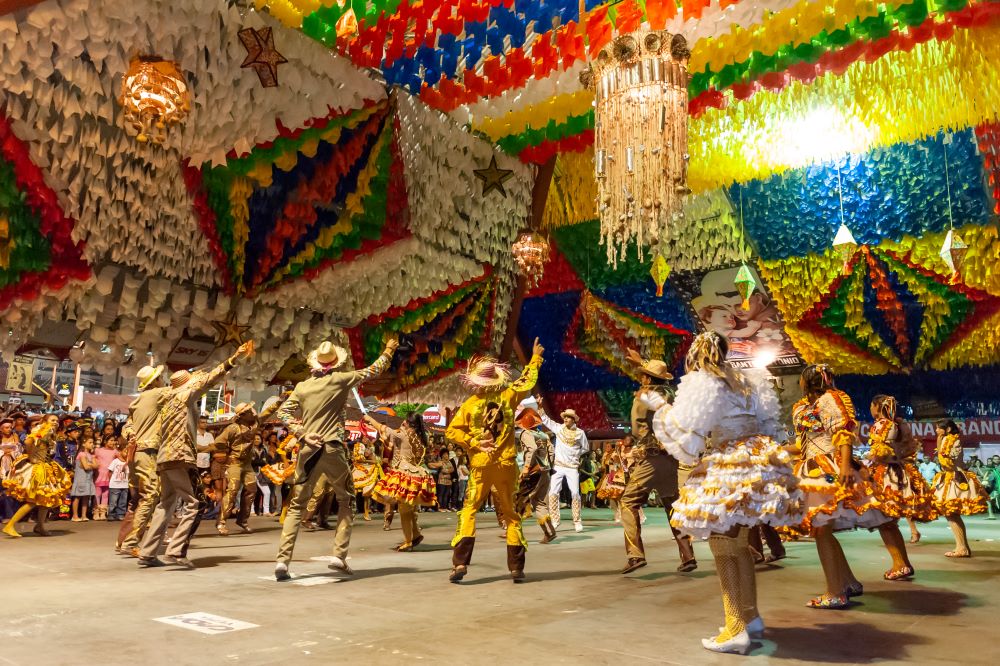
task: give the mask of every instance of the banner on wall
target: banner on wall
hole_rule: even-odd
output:
[[[713,330],[728,338],[730,349],[728,360],[737,368],[767,367],[776,374],[798,372],[801,368],[802,360],[784,329],[784,323],[775,303],[754,267],[749,267],[758,285],[748,300],[748,309],[742,308],[742,298],[735,285],[739,264],[731,267],[678,274],[674,277],[675,283],[687,298],[703,330]]]
[[[962,442],[965,447],[981,446],[985,444],[995,444],[1000,445],[1000,417],[978,417],[966,419],[953,419],[962,434]],[[921,441],[925,446],[925,450],[932,450],[936,444],[936,421],[907,421],[915,438]],[[863,422],[860,426],[860,435],[862,440],[866,441],[872,424]]]

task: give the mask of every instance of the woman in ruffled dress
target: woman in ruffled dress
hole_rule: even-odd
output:
[[[933,493],[913,463],[919,446],[906,422],[897,416],[897,401],[892,396],[876,395],[871,404],[871,413],[875,420],[869,432],[869,458],[871,462],[870,473],[880,503],[879,510],[893,520],[879,527],[880,534],[893,560],[893,568],[885,573],[885,580],[899,580],[913,577],[914,570],[908,559],[904,540],[898,526],[899,518],[925,522],[934,520],[936,516]]]
[[[624,454],[627,439],[630,446],[631,435],[625,439],[617,443],[613,449],[608,451],[603,460],[604,473],[597,489],[597,498],[608,502],[610,507],[613,511],[615,524],[621,524],[621,510],[619,501],[624,492],[626,477]]]
[[[364,521],[370,521],[371,501],[371,495],[377,483],[383,476],[382,470],[379,459],[375,456],[375,446],[373,441],[366,438],[363,438],[354,444],[352,458],[353,469],[352,474],[355,491],[363,496],[364,511],[363,516]]]
[[[740,372],[727,363],[728,341],[715,331],[697,335],[686,358],[686,374],[681,380],[672,408],[659,393],[645,392],[640,398],[657,411],[653,421],[654,434],[668,452],[682,464],[695,465],[673,506],[671,524],[684,534],[696,538],[708,538],[721,584],[725,623],[717,636],[701,640],[704,647],[713,651],[747,653],[753,637],[761,636],[765,628],[757,607],[754,562],[748,546],[748,529],[761,523],[779,527],[802,522],[802,500],[789,456],[780,443],[788,436],[780,422],[780,405],[775,391],[764,371]]]
[[[799,525],[786,531],[802,536],[811,534],[815,539],[826,582],[826,593],[808,602],[809,608],[838,609],[849,606],[849,598],[863,594],[863,587],[854,575],[833,532],[857,528],[875,529],[891,521],[878,509],[879,501],[866,469],[853,457],[852,450],[858,439],[858,426],[853,405],[848,395],[834,388],[834,374],[827,365],[810,365],[801,373],[800,382],[804,397],[795,404],[792,416],[796,435],[795,446],[800,456],[795,468],[800,488],[805,495],[806,519]]]
[[[45,526],[45,520],[49,509],[60,506],[73,484],[72,476],[52,459],[58,421],[56,415],[47,415],[35,426],[25,440],[24,448],[26,453],[15,460],[7,478],[3,480],[3,488],[9,496],[23,504],[6,524],[2,531],[10,537],[21,537],[15,528],[17,523],[37,507],[38,511],[34,532],[41,536],[48,536]]]
[[[947,558],[969,558],[972,554],[968,542],[965,525],[961,515],[972,515],[986,511],[987,495],[975,473],[960,468],[962,449],[958,426],[952,420],[943,420],[936,423],[937,443],[937,458],[941,469],[935,477],[933,483],[935,502],[938,513],[946,518],[956,540],[955,549],[944,554]]]
[[[423,463],[428,447],[428,438],[421,415],[414,413],[409,415],[398,430],[390,428],[366,414],[365,421],[377,430],[384,441],[393,445],[392,469],[375,485],[372,495],[376,501],[389,505],[397,505],[401,520],[404,539],[395,549],[400,552],[409,552],[424,540],[418,524],[418,511],[421,506],[436,506],[436,484]]]

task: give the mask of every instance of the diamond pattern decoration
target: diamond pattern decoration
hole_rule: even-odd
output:
[[[929,367],[952,346],[961,342],[981,325],[1000,311],[1000,298],[959,282],[953,285],[947,277],[930,271],[912,262],[907,255],[862,245],[849,258],[842,274],[831,284],[826,293],[800,319],[798,326],[820,338],[847,348],[864,359],[901,371]]]
[[[389,104],[384,101],[344,115],[335,114],[313,122],[307,129],[286,133],[272,143],[257,146],[239,158],[232,154],[225,165],[188,170],[189,187],[194,190],[201,226],[218,252],[216,258],[226,274],[229,289],[238,293],[253,293],[291,279],[310,276],[331,263],[371,251],[408,235],[398,210],[406,205]]]

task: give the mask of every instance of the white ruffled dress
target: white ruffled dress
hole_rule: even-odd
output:
[[[680,491],[680,497],[673,505],[671,524],[684,534],[705,539],[713,533],[724,533],[736,526],[752,527],[763,523],[778,527],[799,524],[803,519],[803,497],[792,469],[792,459],[778,444],[788,437],[779,420],[780,405],[776,394],[764,371],[744,372],[750,390],[745,394],[733,390],[720,378],[704,371],[695,371],[682,377],[673,406],[656,394],[644,393],[641,399],[656,410],[653,422],[654,433],[665,449],[683,465],[697,465]]]

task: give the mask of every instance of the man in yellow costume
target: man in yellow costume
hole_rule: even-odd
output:
[[[496,509],[506,526],[507,560],[512,580],[516,583],[523,580],[526,545],[521,526],[521,516],[513,509],[519,471],[517,466],[514,415],[517,405],[528,396],[536,384],[544,350],[536,338],[532,357],[519,378],[513,381],[507,366],[488,356],[476,358],[471,361],[462,381],[473,390],[473,396],[464,402],[446,431],[446,437],[467,451],[470,461],[470,474],[463,507],[459,514],[456,534],[452,541],[453,550],[453,566],[449,579],[453,584],[461,581],[467,573],[475,543],[475,516],[488,497],[491,487],[495,489]]]

